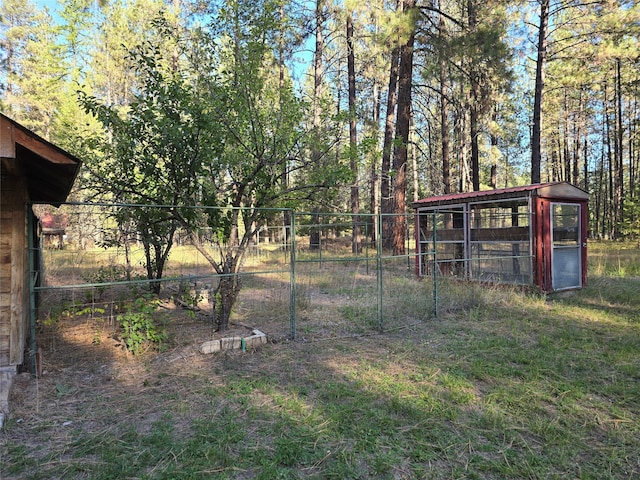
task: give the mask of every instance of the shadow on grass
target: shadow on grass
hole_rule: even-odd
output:
[[[640,449],[640,338],[636,317],[627,318],[638,300],[622,293],[629,286],[606,278],[581,292],[544,298],[511,291],[469,295],[460,308],[438,318],[407,324],[403,330],[359,337],[271,344],[257,351],[223,353],[217,356],[187,355],[180,357],[160,355],[128,360],[113,357],[106,346],[80,346],[74,361],[52,370],[48,387],[27,401],[23,421],[12,420],[2,434],[3,478],[267,478],[514,478],[632,478],[640,473],[637,453]],[[109,377],[94,382],[89,378],[72,393],[55,388],[73,371],[92,375],[110,361]]]
[[[640,277],[628,278],[593,276],[589,278],[589,284],[586,288],[572,292],[566,296],[552,296],[553,299],[559,303],[569,306],[583,307],[589,310],[601,311],[605,317],[610,317],[615,320],[620,318],[631,323],[640,323]]]

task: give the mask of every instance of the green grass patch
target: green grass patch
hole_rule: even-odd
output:
[[[269,479],[459,478],[476,479],[624,479],[640,477],[640,278],[624,277],[603,267],[602,274],[593,274],[586,289],[545,296],[511,287],[491,287],[458,283],[442,284],[442,313],[435,319],[423,312],[432,305],[421,298],[431,290],[427,282],[411,285],[399,277],[384,285],[399,294],[385,303],[386,313],[412,320],[382,334],[274,343],[256,351],[176,358],[164,353],[119,364],[113,359],[97,357],[95,365],[64,365],[41,380],[36,393],[23,399],[19,421],[11,417],[2,433],[0,476],[12,478]],[[351,322],[370,323],[373,312],[359,302],[367,292],[347,274],[331,283],[327,272],[324,286],[303,282],[309,298],[325,300]],[[101,383],[87,384],[106,366],[113,366]],[[630,256],[627,268],[635,268]]]

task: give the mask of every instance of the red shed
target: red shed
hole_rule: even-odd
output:
[[[465,279],[534,285],[544,292],[581,288],[587,284],[587,233],[588,193],[566,182],[554,182],[494,190],[452,194],[427,198],[415,202],[416,218],[417,271],[419,275],[430,275],[435,267],[439,274]]]

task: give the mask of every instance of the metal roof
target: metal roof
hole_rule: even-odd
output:
[[[449,205],[457,203],[466,203],[474,201],[486,201],[507,199],[523,196],[536,196],[546,198],[588,200],[588,193],[581,189],[572,185],[567,182],[549,182],[544,183],[490,190],[456,193],[430,197],[416,201],[412,205],[413,208],[419,208],[425,206]]]
[[[0,154],[3,175],[21,176],[25,178],[30,201],[48,203],[58,206],[65,201],[70,192],[82,162],[78,158],[44,139],[15,121],[0,113]]]

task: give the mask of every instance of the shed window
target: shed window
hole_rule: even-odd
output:
[[[465,277],[465,212],[464,207],[444,207],[440,209],[428,209],[422,212],[419,217],[420,227],[420,249],[421,253],[435,252],[437,261],[437,273],[459,277]],[[420,265],[420,274],[429,276],[433,271],[433,259],[423,255]],[[435,229],[435,244],[434,241],[434,227]]]
[[[470,232],[470,278],[508,283],[526,284],[532,282],[531,237],[531,223],[529,203],[527,198],[499,202],[470,204],[471,225]]]
[[[481,280],[526,284],[532,282],[531,231],[531,217],[528,197],[499,201],[427,208],[420,211],[419,219],[420,229],[420,253],[435,253],[437,272],[442,275]],[[420,275],[427,275],[433,272],[433,257],[424,254],[420,263]]]

